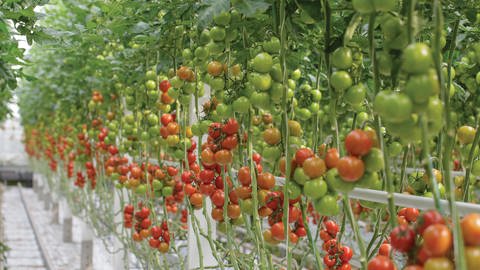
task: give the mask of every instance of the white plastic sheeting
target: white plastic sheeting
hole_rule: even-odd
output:
[[[10,107],[12,111],[12,116],[4,122],[0,124],[0,166],[19,166],[23,167],[28,165],[28,160],[26,152],[24,150],[24,146],[22,142],[23,136],[23,129],[20,123],[20,118],[18,112],[18,107],[15,103],[11,103]]]

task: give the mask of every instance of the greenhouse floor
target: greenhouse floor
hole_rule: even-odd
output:
[[[48,269],[47,265],[47,261],[53,269],[80,269],[80,243],[64,243],[62,239],[62,226],[54,221],[54,216],[52,211],[46,210],[43,204],[31,188],[23,188],[10,186],[3,189],[2,203],[3,241],[10,249],[6,254],[6,268],[13,270],[17,270],[28,269],[32,270],[41,269]]]

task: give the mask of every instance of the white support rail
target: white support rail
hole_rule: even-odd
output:
[[[393,194],[395,205],[405,207],[410,207],[417,208],[423,210],[431,209],[435,208],[433,198],[424,197],[404,194],[398,193]],[[382,191],[359,188],[355,188],[354,190],[349,193],[350,198],[358,199],[363,200],[380,203],[386,204],[388,201],[388,194],[386,191]],[[455,202],[460,215],[465,215],[471,213],[480,213],[480,205],[476,204],[461,202]],[[440,200],[440,204],[443,209],[448,213],[449,212],[448,201],[446,200]]]

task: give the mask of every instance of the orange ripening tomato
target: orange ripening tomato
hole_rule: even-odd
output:
[[[345,181],[350,182],[354,182],[359,180],[364,174],[365,168],[364,169],[364,164],[362,160],[356,157],[352,156],[348,156],[341,158],[338,162],[336,167],[341,178]]]
[[[442,224],[435,224],[426,228],[422,235],[424,240],[423,245],[427,252],[433,257],[438,257],[445,256],[449,252],[452,247],[452,234],[450,230],[446,225]]]
[[[473,213],[466,215],[461,221],[461,226],[464,239],[466,245],[476,246],[480,246],[480,214],[478,213]]]

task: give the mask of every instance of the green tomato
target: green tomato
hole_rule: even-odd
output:
[[[199,123],[195,123],[191,125],[191,130],[193,135],[197,136],[201,136],[202,135],[200,125]]]
[[[146,88],[149,90],[156,90],[157,86],[156,82],[153,80],[148,80],[145,84]]]
[[[152,138],[160,135],[160,127],[157,125],[153,126],[152,126],[148,128],[148,133],[150,138]]]
[[[471,173],[475,176],[477,177],[480,176],[480,160],[475,160],[473,164]]]
[[[157,76],[155,71],[153,70],[149,70],[146,72],[146,76],[145,76],[147,80],[156,80],[156,78]]]
[[[170,79],[170,81],[172,88],[180,88],[182,87],[184,82],[177,76],[174,76],[174,77]]]
[[[279,63],[274,63],[272,67],[270,73],[271,76],[273,80],[279,83],[281,83],[283,78],[283,75],[281,67]]]
[[[358,186],[358,187],[371,189],[371,188],[375,187],[378,182],[382,183],[381,182],[377,173],[375,172],[366,172],[359,181],[356,182]]]
[[[357,123],[363,124],[364,123],[369,120],[369,116],[367,112],[361,112],[357,113]]]
[[[203,133],[207,133],[211,123],[212,123],[212,121],[206,120],[205,120],[201,122],[200,125],[200,129],[202,132]]]
[[[370,152],[366,155],[362,157],[363,162],[364,160],[365,169],[366,171],[373,172],[377,172],[383,169],[384,167],[384,157],[382,151],[378,148],[371,148]]]
[[[192,100],[192,96],[188,94],[186,95],[181,95],[178,99],[179,102],[180,100],[180,104],[188,106],[189,105],[191,100]]]
[[[217,26],[215,26],[211,28],[210,33],[210,37],[215,41],[222,41],[225,39],[226,35],[226,33],[225,28]]]
[[[250,198],[243,200],[240,203],[240,204],[242,208],[243,212],[249,215],[253,215],[253,200]]]
[[[212,55],[217,55],[223,53],[225,47],[223,42],[211,42],[206,45],[206,49],[207,48],[209,54]]]
[[[335,196],[327,194],[320,199],[316,201],[315,200],[314,206],[315,210],[322,215],[327,216],[333,216],[338,215],[340,209],[336,199]]]
[[[297,88],[297,84],[294,80],[290,79],[288,79],[287,82],[288,89],[289,88],[293,90],[295,90]]]
[[[317,178],[306,182],[303,187],[303,193],[308,197],[312,199],[318,199],[326,195],[328,190],[328,187],[326,182],[320,178]]]
[[[145,184],[142,184],[138,185],[135,189],[135,193],[139,195],[145,195],[146,193],[147,188]]]
[[[349,88],[346,92],[344,96],[345,102],[346,102],[351,105],[353,105],[362,104],[366,96],[366,91],[367,93],[366,87],[362,84],[360,83]]]
[[[195,49],[194,55],[199,59],[204,60],[208,58],[209,54],[208,50],[205,47],[201,46]]]
[[[401,154],[403,148],[402,144],[396,141],[393,141],[388,147],[388,152],[390,157],[395,157]]]
[[[308,108],[311,113],[316,114],[320,111],[320,104],[318,103],[311,103],[309,107],[310,108]]]
[[[377,62],[379,73],[385,76],[390,76],[391,74],[392,64],[392,60],[389,54],[387,53],[382,51],[377,54]]]
[[[226,26],[230,23],[231,19],[231,14],[227,11],[223,11],[225,12],[222,12],[213,18],[215,24],[222,26]]]
[[[155,179],[152,182],[152,186],[155,191],[160,190],[163,188],[163,182],[159,181],[161,180]]]
[[[222,118],[227,118],[232,114],[231,107],[223,103],[221,103],[217,105],[216,110],[217,114]]]
[[[250,101],[245,96],[241,96],[233,102],[232,107],[233,105],[233,111],[240,113],[246,113],[249,111],[250,107]]]
[[[352,86],[352,80],[349,73],[345,71],[336,71],[332,73],[330,80],[332,86],[336,91],[340,92],[345,90]]]
[[[225,87],[225,82],[223,78],[219,77],[216,77],[212,79],[211,78],[210,85],[213,90],[219,91],[224,89]]]
[[[151,114],[148,114],[147,119],[148,124],[152,126],[157,125],[159,123],[159,119],[158,116],[153,113],[149,113]]]
[[[372,0],[352,0],[352,4],[355,11],[362,14],[369,14],[375,11],[374,6]]]
[[[287,188],[289,196],[289,198],[294,199],[294,198],[298,198],[302,193],[302,189],[300,185],[299,185],[293,181],[289,181],[287,184]]]
[[[301,77],[302,74],[300,69],[296,68],[298,69],[296,69],[293,71],[292,71],[291,75],[291,79],[296,80],[294,81],[298,81]]]
[[[400,93],[393,93],[386,101],[385,107],[385,111],[383,115],[386,121],[397,123],[402,122],[408,119],[412,113],[413,107],[412,103],[410,99],[406,94]]]
[[[297,111],[297,116],[302,120],[307,120],[311,118],[312,114],[310,110],[306,108],[299,108]]]
[[[173,188],[170,186],[166,186],[162,188],[162,195],[166,197],[169,196],[171,196],[173,193]]]
[[[263,150],[262,155],[264,159],[272,163],[278,160],[281,156],[281,150],[276,146],[266,146]]]
[[[333,52],[331,57],[332,63],[333,66],[338,69],[347,69],[351,67],[353,63],[352,53],[350,48],[346,47],[339,47]]]
[[[183,90],[184,94],[189,95],[195,93],[195,91],[197,88],[197,84],[194,82],[188,82],[187,84],[186,82],[183,88]]]
[[[184,159],[185,155],[184,157],[184,151],[180,149],[176,149],[174,152],[174,157],[179,160],[180,160]]]
[[[252,104],[252,105],[261,109],[264,109],[269,108],[270,102],[270,97],[268,93],[262,92],[254,92],[250,97],[250,101]]]
[[[263,73],[271,72],[273,64],[273,59],[271,55],[267,53],[263,52],[265,53],[261,53],[257,54],[253,60],[253,68],[256,72]]]
[[[274,54],[272,53],[274,53],[278,54],[281,48],[280,41],[277,37],[272,37],[270,40],[263,43],[263,48],[266,52]]]
[[[303,185],[308,181],[310,180],[309,176],[304,172],[303,168],[299,167],[297,167],[294,172],[294,176],[293,177],[294,181],[301,185]]]
[[[277,82],[273,82],[272,86],[270,89],[270,96],[273,102],[277,103],[277,104],[281,102],[283,95],[283,89],[284,89],[282,84]]]
[[[405,89],[405,93],[411,98],[414,103],[424,103],[428,100],[430,96],[437,95],[440,91],[440,86],[438,82],[438,78],[435,70],[431,69],[427,73],[416,75],[410,76],[407,82]]]
[[[269,73],[254,73],[249,76],[249,82],[251,82],[254,87],[259,91],[265,91],[269,90],[272,85],[272,79]]]
[[[313,101],[317,102],[321,100],[322,96],[322,94],[320,90],[316,89],[315,89],[310,92],[310,93]]]
[[[372,0],[374,6],[376,11],[383,12],[387,12],[392,11],[396,8],[398,1],[399,0]]]
[[[403,52],[402,59],[403,60],[402,67],[406,72],[419,74],[420,73],[426,73],[429,69],[433,62],[432,54],[429,46],[423,43],[413,43],[405,48]]]
[[[193,55],[191,50],[189,48],[185,48],[182,52],[182,58],[185,60],[191,60]]]

